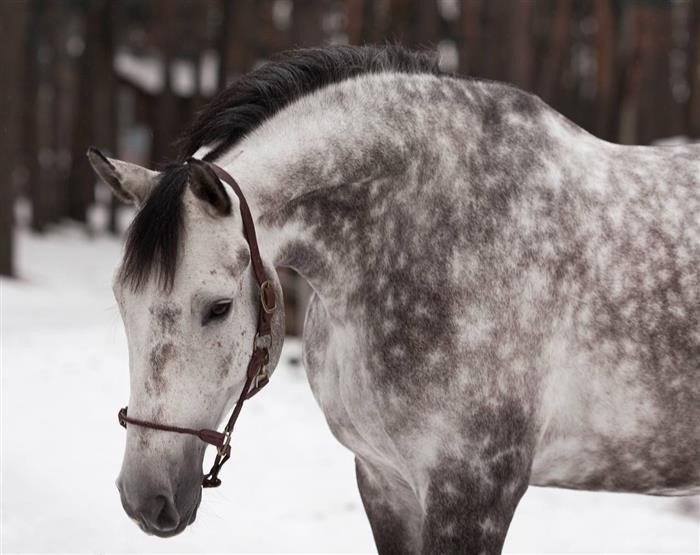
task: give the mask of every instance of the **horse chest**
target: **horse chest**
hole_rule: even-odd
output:
[[[385,432],[379,400],[366,372],[367,366],[362,356],[355,329],[350,326],[333,325],[318,297],[314,295],[310,302],[304,326],[304,362],[312,391],[323,412],[331,431],[338,440],[357,455],[379,462],[387,462],[395,457]]]

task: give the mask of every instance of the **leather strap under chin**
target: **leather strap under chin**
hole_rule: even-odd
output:
[[[213,163],[193,159],[191,163],[206,164],[216,176],[231,187],[239,200],[244,235],[249,247],[253,272],[259,288],[259,305],[257,326],[253,344],[253,351],[247,367],[244,385],[223,432],[207,429],[196,429],[151,422],[129,417],[127,413],[128,406],[123,408],[118,413],[118,422],[125,428],[128,424],[161,431],[192,435],[204,442],[217,447],[217,456],[208,474],[203,477],[202,487],[219,487],[221,480],[217,477],[222,466],[231,456],[230,442],[232,432],[245,400],[253,396],[269,382],[267,367],[269,363],[269,349],[271,344],[272,316],[277,307],[277,300],[273,285],[266,275],[262,259],[260,255],[252,216],[244,195],[236,181],[225,170]]]

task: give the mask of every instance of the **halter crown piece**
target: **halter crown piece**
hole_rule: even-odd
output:
[[[203,162],[209,166],[219,179],[231,186],[239,200],[244,235],[249,247],[253,272],[259,288],[259,305],[257,326],[253,344],[252,354],[247,367],[245,383],[223,432],[207,429],[194,429],[146,421],[132,418],[127,415],[127,407],[122,408],[118,414],[119,424],[125,428],[128,424],[161,431],[193,435],[204,442],[217,447],[217,455],[209,473],[203,477],[202,484],[203,488],[218,487],[221,483],[218,474],[222,466],[230,457],[231,450],[230,445],[232,431],[243,406],[244,401],[256,394],[269,382],[267,367],[269,363],[269,349],[271,345],[271,327],[273,314],[277,307],[276,295],[272,283],[267,277],[259,251],[253,219],[245,198],[238,184],[227,172],[217,165],[209,162]]]

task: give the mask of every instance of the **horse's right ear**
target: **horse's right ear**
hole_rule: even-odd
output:
[[[96,148],[90,147],[87,152],[87,156],[94,171],[111,189],[116,196],[126,202],[140,205],[146,200],[158,181],[159,173],[128,162],[108,158]]]

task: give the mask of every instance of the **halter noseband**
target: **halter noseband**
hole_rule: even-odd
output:
[[[267,367],[269,360],[269,349],[271,345],[271,327],[273,314],[277,307],[276,295],[272,283],[267,277],[259,251],[253,219],[244,196],[237,182],[222,168],[210,162],[203,162],[209,166],[219,179],[230,185],[239,200],[244,235],[249,247],[253,272],[259,288],[259,306],[257,326],[253,344],[253,351],[247,367],[245,383],[223,432],[209,429],[195,429],[163,424],[132,418],[127,415],[127,407],[122,408],[118,414],[119,424],[125,428],[129,424],[161,431],[193,435],[204,442],[217,447],[217,455],[209,473],[203,477],[202,487],[218,487],[221,483],[218,474],[222,466],[230,457],[230,443],[232,431],[243,406],[244,401],[257,393],[269,382]]]

